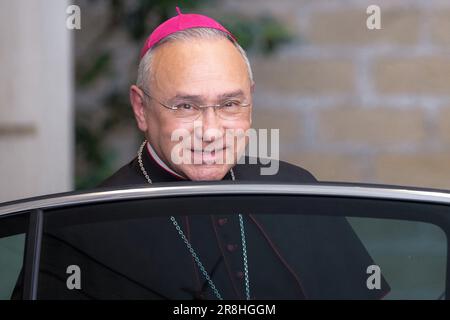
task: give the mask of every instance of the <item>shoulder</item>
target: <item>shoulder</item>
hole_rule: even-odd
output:
[[[279,173],[278,178],[279,178],[285,181],[300,182],[304,182],[306,183],[311,182],[317,182],[317,180],[312,173],[305,169],[301,167],[284,161],[279,161]]]
[[[280,160],[272,160],[271,162],[267,159],[245,157],[245,162],[237,164],[235,168],[236,174],[238,179],[243,180],[282,182],[309,183],[317,182],[317,179],[307,170],[299,166]]]
[[[102,182],[97,186],[98,188],[107,187],[127,186],[128,185],[144,184],[146,182],[136,169],[137,163],[136,157],[127,164],[122,167],[109,177]]]
[[[260,181],[281,182],[304,183],[312,183],[317,182],[316,178],[307,170],[299,166],[294,165],[284,161],[273,161],[269,163],[268,159],[253,158],[245,157],[245,161],[237,164],[234,168],[236,178],[240,181]],[[114,187],[141,184],[147,183],[139,171],[137,159],[135,158],[97,186],[98,188],[107,187]]]

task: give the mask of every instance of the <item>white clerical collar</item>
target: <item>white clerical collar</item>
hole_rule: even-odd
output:
[[[160,166],[165,170],[174,175],[182,179],[186,179],[184,177],[177,173],[166,165],[160,158],[155,151],[149,142],[147,142],[147,149],[150,155],[156,163]]]

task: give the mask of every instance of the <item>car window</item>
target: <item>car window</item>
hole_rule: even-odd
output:
[[[445,285],[447,262],[447,238],[445,232],[439,227],[430,223],[385,219],[350,217],[348,220],[358,236],[384,275],[391,288],[390,292],[383,298],[388,299],[443,299],[445,295]]]
[[[245,270],[239,213],[243,217],[248,263],[248,278],[251,284],[252,299],[437,299],[446,297],[448,207],[443,205],[383,200],[301,196],[248,195],[229,196],[176,197],[119,201],[67,207],[45,211],[37,298],[42,299],[216,299],[217,296],[200,269],[185,240],[189,242],[224,299],[245,299]],[[173,216],[178,225],[178,230],[169,217]]]
[[[25,251],[25,243],[28,224],[28,220],[25,214],[0,218],[0,300],[8,300],[12,298],[13,294],[20,298],[22,293],[19,288],[22,287],[20,282],[22,281],[20,276],[24,261]],[[17,285],[19,291],[13,292]]]

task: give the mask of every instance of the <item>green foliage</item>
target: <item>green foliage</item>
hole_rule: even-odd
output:
[[[281,45],[290,41],[293,39],[293,35],[287,28],[274,18],[266,15],[255,18],[251,18],[243,16],[231,15],[233,16],[224,16],[221,20],[223,23],[238,40],[239,44],[245,49],[254,52],[259,52],[267,55],[275,52]]]
[[[94,61],[85,66],[79,66],[84,69],[77,73],[78,78],[76,80],[77,85],[84,86],[88,85],[94,81],[99,76],[109,71],[111,60],[111,56],[109,52],[105,52],[99,54]]]
[[[106,132],[100,128],[89,128],[84,120],[77,119],[75,130],[77,142],[76,145],[76,152],[78,159],[82,158],[83,160],[80,165],[84,167],[84,172],[80,173],[76,175],[75,182],[77,189],[83,189],[93,187],[97,185],[114,170],[113,163],[116,155],[113,151],[102,148]]]
[[[137,67],[132,69],[128,74],[118,74],[114,70],[114,51],[105,45],[114,34],[125,30],[131,42],[139,48],[146,38],[155,27],[175,14],[174,9],[178,4],[183,12],[192,12],[196,8],[215,4],[213,0],[148,0],[137,0],[134,6],[123,0],[90,0],[90,3],[100,3],[106,5],[108,10],[106,26],[98,35],[92,47],[82,54],[77,56],[76,65],[76,88],[78,92],[92,88],[100,81],[112,82],[109,91],[103,94],[100,100],[100,106],[94,111],[85,106],[76,105],[76,189],[92,188],[118,168],[112,168],[117,155],[115,151],[108,148],[105,142],[109,135],[119,126],[135,121],[129,105],[128,90],[126,86],[118,88],[114,85],[114,77],[125,77],[131,85],[135,80]],[[255,52],[266,54],[271,54],[282,44],[291,40],[292,36],[286,28],[271,16],[264,16],[252,18],[235,14],[229,14],[215,18],[227,27],[237,38],[243,48]]]

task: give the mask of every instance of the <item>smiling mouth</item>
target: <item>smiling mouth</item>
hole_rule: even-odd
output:
[[[228,147],[224,147],[220,149],[214,149],[210,151],[205,150],[201,149],[190,149],[191,152],[206,153],[213,153],[217,151],[221,151],[226,149]]]
[[[204,164],[212,164],[216,162],[217,158],[217,157],[222,156],[227,149],[227,147],[224,147],[220,149],[214,149],[210,151],[202,150],[204,149],[197,150],[193,149],[189,149],[190,151],[194,156],[201,157],[203,165]]]

